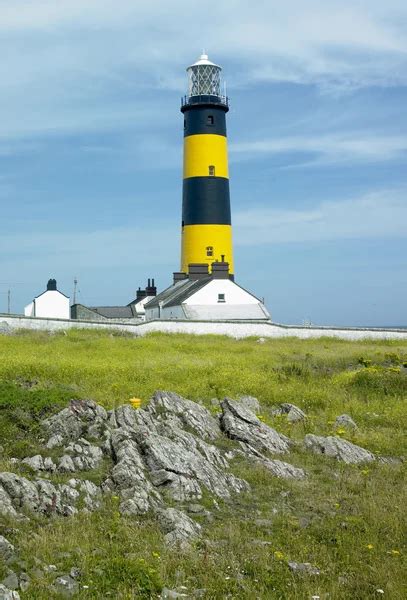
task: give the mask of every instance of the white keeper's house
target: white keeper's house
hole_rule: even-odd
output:
[[[33,299],[33,301],[24,308],[24,312],[25,316],[32,317],[70,319],[70,298],[57,289],[57,283],[55,279],[49,279],[46,290],[38,296]]]
[[[225,320],[240,321],[245,320],[266,321],[270,320],[270,315],[262,301],[229,278],[229,264],[224,262],[214,262],[212,266],[212,274],[208,273],[208,265],[202,264],[190,264],[188,276],[183,273],[174,273],[174,283],[145,305],[146,321],[161,319],[166,320],[176,319],[183,320],[210,320],[221,321]]]

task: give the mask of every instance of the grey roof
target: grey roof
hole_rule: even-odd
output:
[[[153,299],[145,305],[145,308],[153,308],[159,306],[172,306],[181,304],[183,302],[193,294],[205,286],[208,282],[212,281],[212,277],[209,276],[202,279],[194,280],[185,279],[177,282],[164,290]]]
[[[98,307],[88,307],[88,309],[93,311],[107,318],[131,318],[137,315],[133,311],[131,306],[100,306]]]

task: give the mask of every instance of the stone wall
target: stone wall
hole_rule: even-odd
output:
[[[348,340],[375,339],[394,339],[407,340],[407,330],[356,328],[287,326],[273,323],[248,321],[244,322],[177,321],[154,321],[131,324],[127,322],[102,322],[71,320],[33,318],[16,315],[0,314],[0,331],[23,329],[57,331],[72,329],[102,329],[127,331],[138,337],[154,331],[169,333],[186,333],[198,335],[209,334],[225,335],[239,339],[252,336],[260,338],[267,338],[296,337],[306,339],[324,337],[335,337]]]

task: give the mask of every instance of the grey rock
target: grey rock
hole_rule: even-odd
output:
[[[7,493],[4,489],[0,483],[0,515],[7,516],[17,517],[18,514],[13,505],[11,499]]]
[[[271,412],[271,414],[276,415],[286,415],[289,422],[293,423],[301,421],[306,419],[307,415],[300,408],[293,404],[289,403],[282,403],[279,407],[275,408]]]
[[[96,469],[100,464],[103,458],[103,450],[97,446],[92,445],[86,440],[78,440],[78,442],[69,444],[64,450],[67,454],[72,456],[72,460],[75,471],[88,470]],[[65,463],[69,465],[69,461],[65,459]],[[61,462],[58,468],[61,469]],[[64,470],[66,465],[62,465]]]
[[[289,451],[289,447],[292,442],[286,437],[260,421],[253,412],[247,409],[238,402],[225,397],[221,404],[222,409],[221,422],[221,427],[230,438],[238,440],[250,445],[259,451],[266,451],[274,453],[285,453]]]
[[[343,427],[351,429],[357,429],[357,426],[354,420],[347,414],[343,414],[339,416],[338,416],[335,421],[335,426],[339,427]]]
[[[56,470],[56,466],[52,459],[50,457],[46,457],[44,460],[44,470],[49,472],[53,472]]]
[[[382,464],[385,464],[394,466],[398,465],[403,464],[405,458],[401,457],[381,456],[382,457],[378,457],[378,462]]]
[[[293,561],[289,561],[288,566],[291,571],[297,574],[304,575],[311,575],[311,576],[320,574],[320,570],[314,566],[309,563],[300,563]]]
[[[182,445],[166,437],[154,434],[141,439],[139,445],[148,469],[153,472],[164,471],[168,473],[167,489],[171,491],[174,498],[182,501],[186,500],[197,499],[201,497],[200,484],[204,485],[211,493],[223,498],[229,498],[232,490],[238,492],[248,489],[248,484],[229,474],[226,474],[216,467],[201,454],[187,449]]]
[[[242,454],[244,457],[261,465],[271,472],[275,477],[285,478],[302,479],[306,476],[306,472],[302,469],[283,461],[269,458],[265,456],[254,447],[241,442]]]
[[[18,592],[13,590],[8,589],[7,587],[2,584],[0,584],[0,600],[20,600],[20,596]]]
[[[34,471],[43,471],[44,469],[44,461],[42,456],[40,455],[34,455],[36,456],[24,458],[21,463],[24,464]]]
[[[305,447],[317,454],[323,454],[349,464],[355,464],[365,462],[370,462],[375,460],[375,456],[371,452],[348,441],[335,436],[331,436],[325,437],[309,434],[304,437]]]
[[[17,590],[19,587],[19,580],[17,575],[14,571],[10,571],[8,575],[3,579],[1,583],[6,587],[11,590]]]
[[[79,583],[69,575],[63,575],[56,578],[54,582],[54,587],[57,593],[64,598],[70,598],[76,594],[79,590]]]
[[[104,408],[98,405],[92,400],[71,400],[70,405],[58,413],[43,421],[43,426],[47,433],[50,439],[48,441],[47,446],[52,447],[60,444],[61,437],[64,442],[75,441],[88,431],[89,427],[97,425],[103,428],[107,420],[107,414]]]
[[[165,541],[170,546],[175,546],[179,545],[183,547],[190,541],[198,537],[201,532],[201,526],[181,511],[174,508],[168,508],[164,509],[159,509],[155,512],[160,526],[165,535]]]
[[[36,510],[39,504],[38,492],[36,486],[27,479],[10,472],[2,472],[0,475],[0,485],[10,498],[14,508],[20,508],[32,511]]]
[[[64,438],[61,434],[57,434],[51,436],[46,444],[47,449],[52,449],[56,447],[58,447],[64,444]]]
[[[57,468],[59,472],[65,473],[66,472],[75,472],[76,469],[75,464],[71,456],[66,454],[67,455],[63,455],[59,461]]]
[[[15,548],[14,547],[6,538],[1,535],[0,536],[0,560],[4,561],[5,562],[12,558],[14,555]]]
[[[27,573],[21,573],[20,575],[19,582],[19,586],[21,590],[21,591],[26,592],[29,587],[31,583],[31,579]]]
[[[81,577],[81,570],[77,567],[72,567],[70,571],[70,575],[73,579],[77,579]]]
[[[250,396],[244,395],[246,396],[241,396],[237,399],[239,403],[249,410],[254,413],[258,413],[260,410],[260,404],[257,398]]]
[[[46,565],[43,567],[43,571],[46,573],[56,572],[57,570],[57,566],[53,564],[49,564],[51,565]]]
[[[186,399],[172,392],[158,391],[154,394],[147,409],[149,413],[157,419],[161,419],[169,414],[176,415],[183,426],[193,429],[201,438],[216,439],[220,434],[219,425],[217,421],[206,408],[196,403]]]
[[[302,479],[306,477],[306,472],[302,468],[296,467],[286,462],[278,460],[266,459],[260,462],[265,467],[275,476],[277,477],[289,479]]]

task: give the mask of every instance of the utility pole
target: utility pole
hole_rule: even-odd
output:
[[[74,279],[74,285],[73,300],[73,304],[76,304],[77,285],[78,283],[76,276]]]

